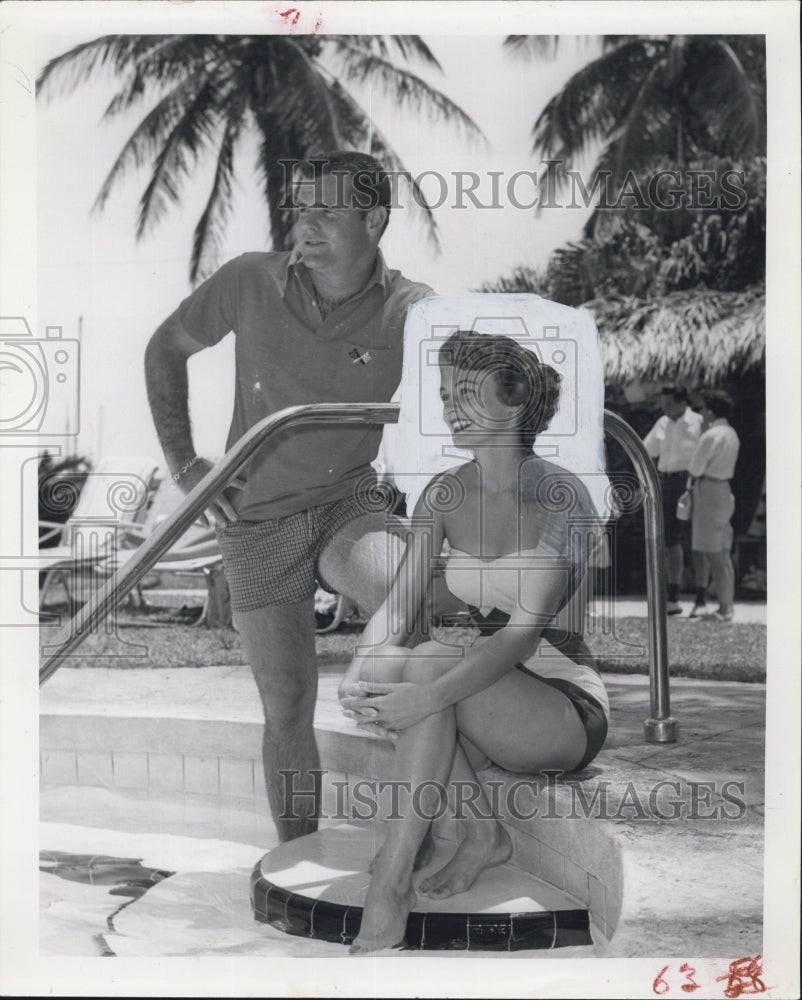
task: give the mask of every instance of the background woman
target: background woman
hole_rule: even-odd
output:
[[[692,547],[697,573],[707,562],[712,573],[719,605],[718,611],[701,617],[702,621],[733,622],[734,570],[730,555],[733,541],[731,521],[735,506],[731,485],[740,446],[739,438],[729,423],[733,408],[732,400],[727,393],[719,390],[702,391],[702,433],[689,465],[693,496],[692,521]]]
[[[343,708],[361,725],[389,736],[395,743],[393,778],[418,788],[420,809],[387,824],[386,838],[376,858],[354,953],[402,943],[408,915],[414,903],[413,870],[424,866],[433,852],[430,817],[439,811],[448,781],[474,784],[476,812],[486,817],[492,813],[474,771],[492,762],[513,772],[582,768],[599,752],[607,732],[608,699],[592,658],[577,636],[557,636],[548,626],[579,586],[600,526],[587,490],[573,474],[532,454],[533,442],[557,411],[560,376],[513,339],[458,330],[440,347],[441,399],[455,446],[472,449],[475,459],[435,478],[423,493],[413,516],[407,554],[386,602],[366,627],[363,646],[339,687]],[[510,839],[501,823],[468,814],[459,818],[463,837],[451,862],[417,886],[417,891],[436,899],[467,890],[486,867],[504,863],[511,855]],[[446,577],[449,589],[471,607],[481,635],[468,649],[429,641],[415,646],[416,627],[432,581],[432,560],[446,544],[449,550]]]

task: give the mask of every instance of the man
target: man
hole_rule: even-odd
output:
[[[661,391],[660,401],[663,413],[644,439],[644,444],[649,455],[656,460],[661,482],[664,522],[668,594],[667,614],[674,616],[682,613],[679,597],[684,564],[683,542],[687,542],[688,524],[676,518],[677,500],[686,487],[689,464],[701,433],[702,418],[689,407],[687,389],[679,385],[665,385]],[[697,595],[690,617],[697,617],[705,605],[705,589],[701,584],[705,581],[697,579]]]
[[[293,252],[248,253],[226,264],[186,299],[153,335],[145,354],[149,402],[168,465],[180,489],[188,493],[208,471],[212,463],[195,455],[188,417],[187,358],[233,331],[236,336],[236,395],[227,448],[260,419],[290,405],[316,402],[389,401],[400,380],[403,332],[407,306],[433,291],[386,267],[378,244],[390,218],[391,182],[376,160],[364,154],[337,151],[297,164],[292,184],[296,217]],[[319,793],[313,772],[320,767],[312,723],[318,683],[314,639],[315,575],[372,613],[383,599],[398,561],[400,543],[385,532],[385,518],[366,497],[375,479],[372,468],[381,437],[380,426],[309,425],[285,434],[254,456],[247,469],[247,482],[228,489],[206,513],[216,522],[235,620],[258,687],[265,715],[263,762],[270,807],[281,841],[315,831]]]
[[[718,611],[702,616],[702,621],[733,622],[734,570],[730,555],[733,538],[731,519],[734,512],[734,499],[730,487],[740,446],[739,438],[728,422],[732,414],[733,405],[728,393],[716,390],[702,392],[702,433],[689,465],[689,472],[693,482],[692,547],[696,568],[708,563],[712,572],[719,606]]]

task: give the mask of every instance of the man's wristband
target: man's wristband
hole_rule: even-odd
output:
[[[174,483],[177,483],[182,476],[199,460],[197,455],[188,462],[179,470],[172,477]]]

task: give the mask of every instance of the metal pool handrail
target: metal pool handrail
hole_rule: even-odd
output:
[[[678,741],[679,724],[670,714],[669,673],[667,638],[665,556],[661,485],[656,467],[638,436],[626,421],[617,414],[604,410],[604,431],[620,444],[635,468],[644,498],[644,510],[647,588],[647,633],[649,660],[650,694],[650,716],[644,723],[644,733],[647,743],[670,743]]]
[[[55,643],[55,650],[46,657],[39,671],[39,685],[45,683],[56,671],[65,657],[79,646],[95,627],[100,624],[168,551],[267,440],[281,429],[314,423],[381,424],[398,422],[399,405],[395,403],[319,403],[290,407],[263,419],[240,438],[217,464],[186,497],[173,514],[160,524],[132,556],[75,615],[66,628],[67,635]],[[605,431],[619,442],[634,464],[645,496],[647,567],[647,591],[649,607],[649,642],[651,717],[645,723],[645,737],[650,742],[674,742],[677,737],[677,723],[670,717],[665,609],[666,597],[664,570],[663,532],[659,479],[653,464],[634,431],[617,415],[605,411]]]

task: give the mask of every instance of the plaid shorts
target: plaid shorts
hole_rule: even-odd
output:
[[[238,520],[224,526],[217,526],[217,536],[222,554],[225,573],[231,595],[231,604],[234,611],[252,611],[264,607],[298,602],[315,594],[316,586],[316,563],[323,550],[340,530],[351,522],[376,510],[371,499],[357,495],[317,506],[282,518],[259,521]]]

